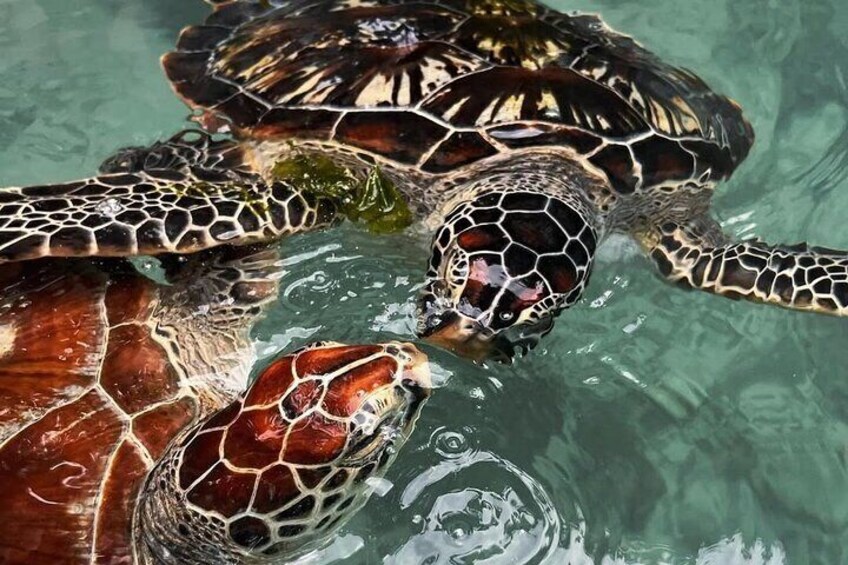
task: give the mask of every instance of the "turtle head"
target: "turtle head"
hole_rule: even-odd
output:
[[[166,456],[148,480],[141,515],[147,546],[165,546],[171,559],[204,562],[255,560],[279,561],[316,547],[363,506],[374,487],[369,479],[381,476],[410,432],[420,408],[429,393],[430,379],[426,357],[410,344],[395,343],[355,346],[323,342],[276,360],[262,372],[242,398],[195,428]]]
[[[492,357],[510,359],[516,347],[530,349],[552,328],[554,317],[579,299],[589,278],[596,241],[595,230],[577,206],[563,199],[534,191],[515,190],[483,193],[461,204],[452,211],[434,237],[426,284],[420,301],[419,318],[419,334],[429,341],[473,359]]]

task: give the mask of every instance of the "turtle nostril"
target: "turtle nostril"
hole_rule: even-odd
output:
[[[410,363],[414,360],[421,355],[417,348],[407,342],[400,347],[401,353]]]

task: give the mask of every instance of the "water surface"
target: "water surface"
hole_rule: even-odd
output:
[[[431,398],[414,436],[387,477],[392,488],[374,499],[317,561],[347,558],[349,563],[838,563],[848,561],[848,380],[846,320],[790,312],[676,290],[663,284],[631,246],[619,244],[605,247],[584,301],[563,316],[540,348],[513,366],[476,367],[444,353],[432,352],[443,387]],[[599,11],[614,28],[632,35],[670,61],[694,69],[714,87],[740,101],[757,132],[756,148],[735,176],[717,193],[714,209],[730,233],[792,243],[803,239],[848,249],[845,211],[848,207],[848,38],[848,4],[834,0],[629,0],[557,0],[557,8]],[[63,181],[88,174],[117,147],[150,143],[182,128],[187,111],[170,92],[157,64],[182,26],[199,22],[208,9],[201,1],[134,0],[0,0],[0,185]],[[288,265],[281,298],[254,334],[260,356],[317,339],[365,341],[412,337],[414,300],[429,242],[413,235],[374,237],[347,225],[339,230],[295,238],[283,243]]]

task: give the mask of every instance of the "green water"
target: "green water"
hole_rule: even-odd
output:
[[[442,384],[426,408],[415,434],[387,476],[393,488],[370,503],[315,562],[345,559],[352,563],[848,563],[848,355],[846,321],[755,306],[669,288],[656,278],[646,261],[624,245],[604,248],[585,301],[561,317],[556,329],[533,354],[510,367],[476,367],[445,354],[432,352]],[[788,243],[803,239],[847,249],[848,169],[848,4],[840,0],[558,0],[559,8],[599,11],[615,28],[633,35],[668,60],[690,67],[743,105],[758,134],[755,150],[731,182],[719,190],[714,207],[730,232]],[[148,143],[179,130],[187,111],[170,92],[157,64],[182,26],[200,21],[207,9],[199,0],[0,0],[0,183],[6,185],[65,180],[89,174],[103,158],[120,146]],[[423,272],[427,241],[408,235],[374,236],[351,226],[284,242],[288,263],[282,298],[255,334],[260,355],[319,338],[362,341],[413,336],[413,299]]]

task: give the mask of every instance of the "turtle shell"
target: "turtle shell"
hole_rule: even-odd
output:
[[[505,151],[529,147],[554,146],[571,148],[579,159],[607,175],[611,185],[621,193],[692,180],[703,184],[728,177],[749,151],[754,134],[735,103],[715,93],[693,74],[666,64],[631,39],[611,31],[596,16],[563,14],[529,0],[441,0],[430,2],[399,2],[391,0],[221,1],[205,25],[185,29],[175,51],[163,57],[163,65],[176,91],[193,107],[229,121],[240,136],[261,139],[297,138],[337,143],[386,162],[434,174],[445,173]]]
[[[85,261],[43,261],[5,265],[0,273],[0,288],[5,289],[0,305],[0,475],[0,522],[0,563],[98,562],[107,557],[110,562],[131,562],[130,526],[135,495],[142,481],[174,435],[199,415],[199,402],[180,381],[166,351],[153,334],[153,325],[147,324],[161,288],[120,262],[99,268]]]

